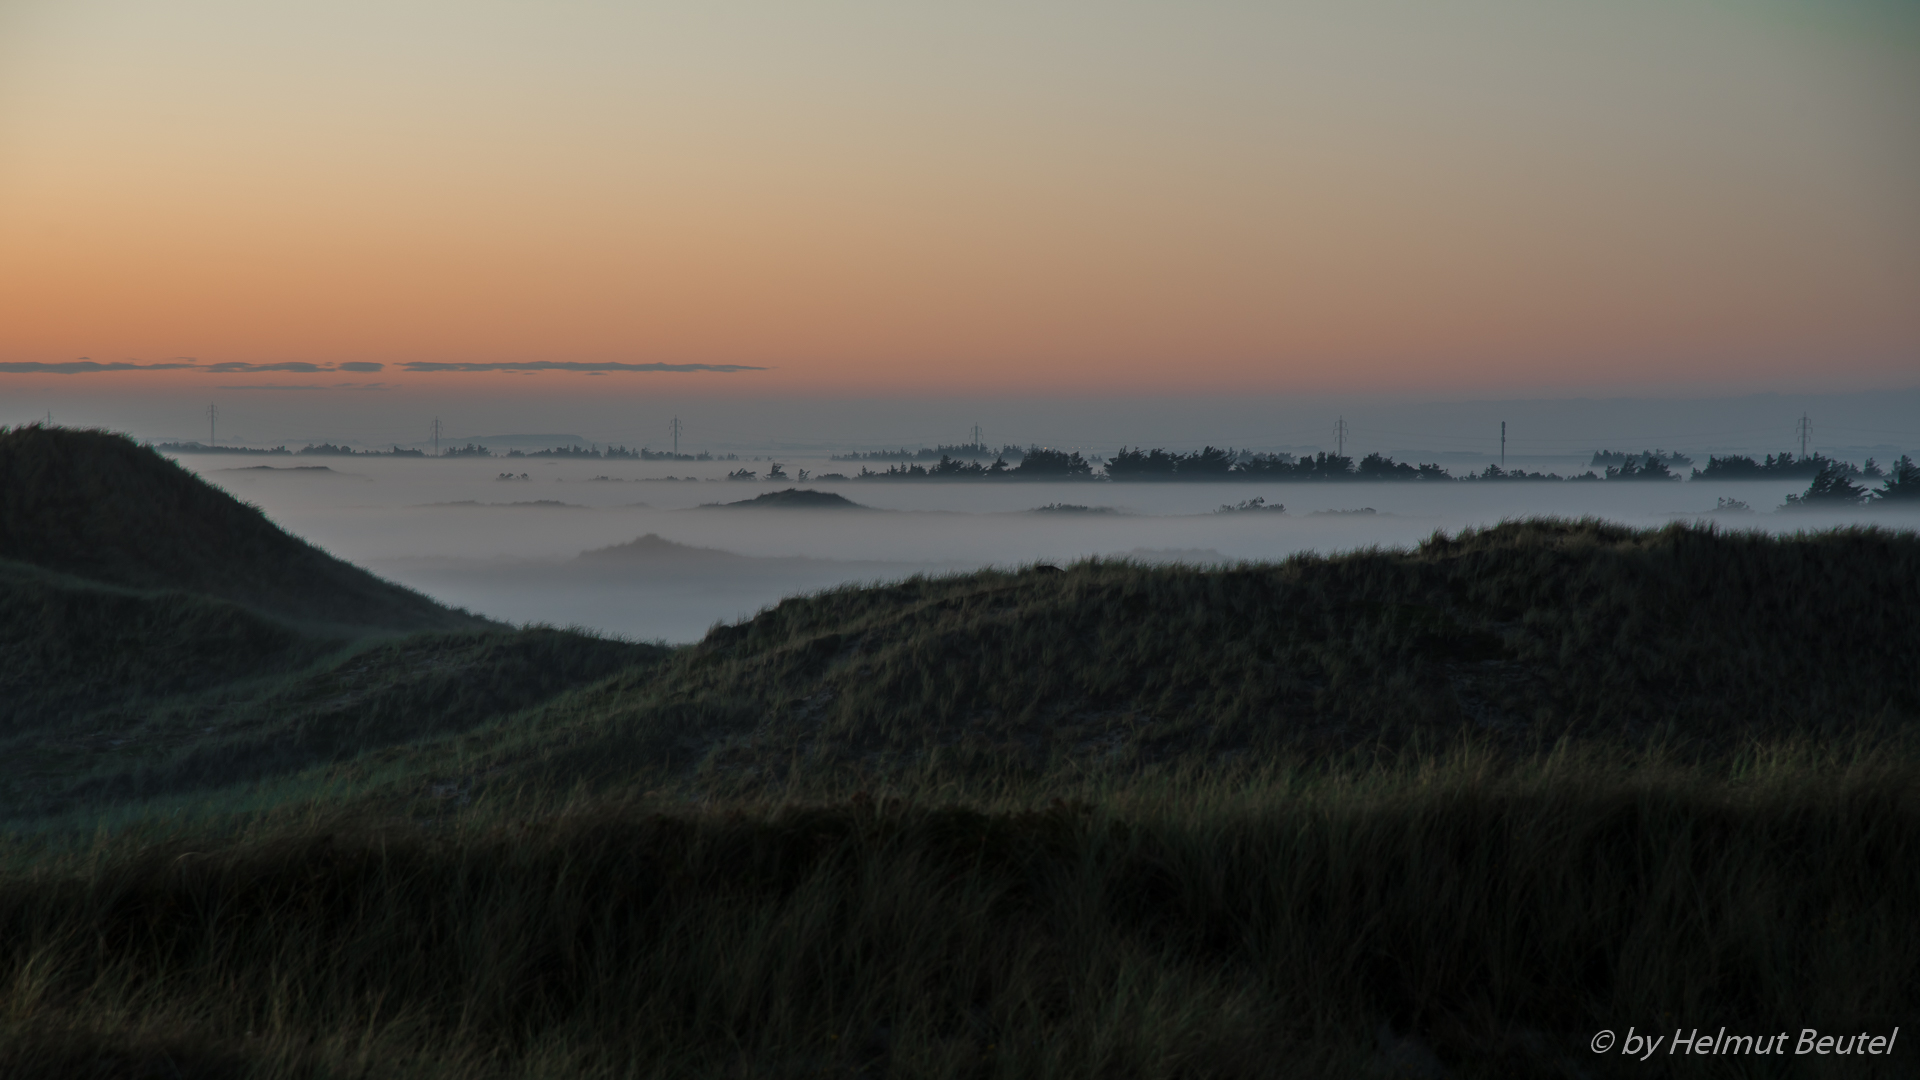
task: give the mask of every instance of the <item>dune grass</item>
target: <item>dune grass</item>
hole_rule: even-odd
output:
[[[919,775],[931,766],[950,776],[1046,775],[1067,768],[1124,773],[1252,760],[1317,759],[1451,745],[1464,735],[1524,755],[1568,738],[1650,747],[1705,761],[1785,739],[1874,736],[1904,746],[1920,706],[1920,537],[1870,528],[1780,538],[1691,526],[1636,531],[1595,522],[1526,521],[1431,540],[1411,551],[1377,550],[1212,569],[1090,560],[1060,571],[993,571],[838,589],[786,600],[745,623],[720,627],[646,672],[616,674],[518,722],[461,735],[457,754],[477,783],[681,783],[691,776],[709,790],[778,789],[798,777]],[[420,763],[456,755],[434,746]]]
[[[939,577],[801,596],[675,650],[544,628],[490,628],[340,567],[228,505],[228,533],[163,535],[169,490],[190,510],[227,497],[163,471],[127,505],[87,511],[111,544],[56,551],[31,516],[65,521],[66,495],[8,489],[0,550],[0,870],[0,1076],[26,1078],[1054,1077],[1915,1075],[1912,1032],[1897,1059],[1670,1058],[1648,1065],[1588,1050],[1596,1030],[1881,1033],[1912,1019],[1920,992],[1920,751],[1920,537],[1872,528],[1772,537],[1689,526],[1637,531],[1589,521],[1516,521],[1396,550],[1203,569],[1109,561]],[[29,430],[0,437],[0,473],[34,482],[76,467],[65,450],[135,453],[104,435],[73,443]]]
[[[1718,771],[1570,750],[1517,763],[1468,752],[1350,770],[1174,777],[1095,790],[1006,788],[998,797],[943,801],[935,791],[693,805],[660,799],[588,800],[533,816],[507,798],[473,804],[427,826],[286,811],[223,834],[171,835],[159,824],[59,855],[14,853],[0,883],[0,1074],[14,1076],[696,1077],[712,1076],[1127,1077],[1430,1075],[1649,1075],[1646,1065],[1586,1049],[1600,1028],[1877,1031],[1911,1020],[1920,992],[1920,788],[1913,764],[1800,749]],[[1655,1064],[1659,1076],[1807,1076],[1805,1059],[1675,1059]],[[1852,1063],[1845,1075],[1896,1075],[1913,1057]]]
[[[133,589],[192,591],[304,622],[346,624],[385,630],[471,629],[491,625],[484,619],[439,605],[423,595],[381,579],[279,529],[256,507],[243,503],[129,437],[102,431],[34,426],[0,429],[0,558]]]

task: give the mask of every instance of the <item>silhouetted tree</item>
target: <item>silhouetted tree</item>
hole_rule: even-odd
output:
[[[1040,476],[1091,477],[1092,465],[1077,452],[1067,452],[1033,447],[1028,450],[1019,466],[1012,470],[1012,474],[1024,477]]]
[[[1636,480],[1659,481],[1680,479],[1671,470],[1665,460],[1650,457],[1643,459],[1630,459],[1617,466],[1605,468],[1605,475],[1607,480]]]
[[[1233,467],[1232,474],[1235,478],[1250,479],[1291,479],[1296,463],[1294,456],[1286,453],[1271,453],[1265,454],[1243,453]]]
[[[1421,474],[1413,465],[1405,463],[1397,463],[1390,457],[1376,453],[1367,454],[1359,463],[1357,470],[1358,477],[1362,479],[1379,480],[1410,480],[1420,478]]]
[[[1881,489],[1872,496],[1878,501],[1889,501],[1905,503],[1920,503],[1920,468],[1909,455],[1903,455],[1893,463]]]
[[[1835,467],[1823,468],[1815,475],[1806,492],[1796,496],[1791,494],[1786,497],[1787,506],[1800,508],[1823,507],[1858,506],[1870,496],[1865,489],[1851,482],[1844,471]]]

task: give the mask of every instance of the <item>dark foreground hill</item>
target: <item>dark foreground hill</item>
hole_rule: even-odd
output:
[[[259,511],[208,484],[170,460],[117,434],[33,426],[0,432],[0,558],[109,585],[141,590],[174,590],[226,600],[287,620],[395,630],[478,628],[486,621],[440,606],[428,598],[378,578],[280,530]]]
[[[1909,1076],[1920,1073],[1908,1024],[1920,1002],[1920,760],[1910,736],[1920,703],[1920,538],[1867,528],[1779,539],[1681,526],[1651,532],[1542,520],[1434,539],[1418,548],[1205,569],[1110,562],[929,578],[794,598],[685,649],[650,648],[555,631],[429,633],[357,643],[275,677],[223,678],[222,658],[281,647],[222,607],[172,613],[208,686],[157,690],[63,728],[49,707],[38,735],[0,731],[13,831],[0,839],[0,1076],[237,1078],[756,1077],[965,1078]],[[148,593],[61,579],[63,601],[117,611],[133,642]],[[1669,1039],[1724,1031],[1746,1049],[1676,1057]],[[1806,1030],[1845,1041],[1846,1059],[1791,1053]]]
[[[537,730],[497,733],[500,767],[515,775],[620,778],[672,769],[763,784],[832,773],[919,772],[933,763],[952,773],[1137,768],[1264,758],[1387,753],[1470,738],[1518,750],[1567,738],[1725,758],[1760,740],[1905,730],[1920,713],[1920,537],[1868,528],[1784,538],[1682,526],[1647,532],[1594,523],[1525,522],[1433,540],[1412,551],[1377,551],[1221,568],[1085,562],[1063,572],[986,572],[797,596],[741,625],[723,627],[641,676],[616,678],[544,713]]]
[[[662,654],[664,650],[547,629],[516,632],[378,578],[282,532],[260,513],[122,436],[34,427],[0,432],[0,818],[97,811],[118,802],[252,784],[435,733],[487,723]]]
[[[797,597],[677,651],[564,635],[560,641],[521,636],[527,660],[476,666],[458,635],[405,647],[408,665],[376,667],[406,686],[418,677],[511,709],[422,707],[414,719],[373,722],[350,695],[335,707],[324,753],[244,754],[215,768],[215,749],[188,750],[178,734],[154,735],[168,755],[101,753],[89,758],[85,782],[42,781],[25,806],[70,807],[86,793],[199,794],[243,776],[300,787],[304,768],[403,800],[432,783],[468,791],[688,787],[711,792],[938,777],[954,780],[1231,767],[1281,760],[1376,759],[1470,740],[1505,754],[1524,754],[1565,740],[1722,761],[1778,740],[1905,739],[1920,706],[1920,537],[1869,528],[1783,538],[1686,526],[1644,532],[1596,523],[1537,521],[1434,539],[1418,548],[1221,567],[1090,561],[1067,568],[925,577]],[[248,740],[315,746],[286,702],[320,690],[222,690],[220,680],[250,664],[297,668],[306,641],[192,608],[169,653],[193,662],[157,666],[155,697],[90,712],[86,730],[177,730],[186,717],[216,732],[251,731]],[[46,701],[48,718],[87,668],[47,662],[53,686],[26,686],[21,702]],[[596,559],[654,551],[701,558],[705,553],[648,538],[593,554]],[[132,666],[146,616],[116,618]],[[193,703],[158,704],[173,683],[195,681]],[[96,590],[95,605],[139,600]]]

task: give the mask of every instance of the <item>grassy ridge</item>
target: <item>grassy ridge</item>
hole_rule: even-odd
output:
[[[1909,914],[1920,905],[1920,787],[1910,766],[1776,762],[1733,780],[1680,769],[1629,772],[1578,754],[1502,770],[1472,759],[1346,774],[1136,785],[1091,802],[935,804],[864,797],[829,805],[742,804],[701,811],[601,803],[532,821],[477,808],[439,829],[334,822],[270,826],[234,839],[133,837],[0,879],[0,1073],[10,1076],[591,1077],[822,1076],[966,1077],[1545,1076],[1646,1076],[1647,1066],[1585,1049],[1597,1029],[1881,1032],[1913,1017],[1920,962]],[[1658,1061],[1653,1073],[1683,1076],[1804,1076],[1802,1059]],[[1844,1075],[1897,1075],[1913,1063],[1845,1061]]]
[[[845,773],[1043,774],[1065,768],[1117,771],[1286,756],[1394,752],[1411,745],[1450,745],[1464,734],[1520,752],[1570,737],[1723,758],[1759,741],[1871,731],[1900,740],[1920,709],[1920,538],[1870,528],[1779,538],[1685,526],[1643,532],[1591,522],[1527,521],[1430,541],[1411,551],[1373,551],[1215,570],[1087,562],[1061,572],[987,572],[800,596],[677,653],[655,670],[617,676],[541,711],[531,723],[461,740],[460,758],[505,784],[694,774],[712,790]]]
[[[1776,538],[1682,526],[1642,532],[1592,522],[1522,521],[1394,550],[1210,569],[1106,563],[929,578],[801,596],[677,650],[536,627],[510,632],[435,607],[411,636],[412,602],[368,576],[323,613],[281,569],[283,533],[229,545],[225,570],[164,513],[142,520],[143,547],[48,553],[18,540],[28,499],[9,488],[1,503],[0,637],[0,809],[15,827],[0,844],[0,1077],[1071,1077],[1807,1075],[1807,1059],[1667,1059],[1651,1067],[1585,1049],[1598,1029],[1884,1032],[1920,1005],[1920,753],[1920,537],[1867,528]],[[1911,1040],[1899,1059],[1842,1062],[1844,1076],[1914,1074]],[[98,510],[110,540],[139,517]],[[155,491],[227,499],[160,476]]]
[[[392,748],[495,724],[620,671],[639,672],[665,655],[665,648],[602,639],[577,632],[532,627],[525,630],[429,634],[345,643],[307,666],[193,693],[143,698],[89,714],[82,725],[57,712],[35,725],[16,725],[0,735],[0,753],[10,757],[0,795],[17,819],[65,815],[122,802],[200,800],[224,787],[255,787],[344,761],[376,762]]]
[[[1593,523],[1531,521],[1431,541],[1412,551],[1374,551],[1214,570],[1089,561],[1060,572],[985,572],[800,596],[688,648],[668,650],[557,635],[433,636],[382,645],[347,693],[339,660],[280,679],[147,705],[141,719],[99,727],[197,733],[156,759],[118,750],[19,807],[34,813],[93,797],[155,798],[244,780],[304,790],[330,784],[399,807],[433,784],[465,792],[682,789],[710,794],[805,789],[912,776],[983,785],[1089,772],[1113,774],[1278,760],[1364,758],[1471,740],[1521,756],[1566,738],[1716,761],[1780,739],[1873,736],[1892,751],[1909,744],[1920,693],[1920,538],[1866,528],[1779,539],[1684,526],[1641,532]]]
[[[665,650],[542,628],[513,631],[378,579],[282,532],[259,513],[130,440],[104,433],[30,427],[0,432],[0,821],[79,815],[117,803],[200,796],[225,786],[252,785],[414,740],[492,723],[621,670],[642,671]]]
[[[488,621],[446,608],[424,596],[378,578],[278,529],[258,510],[209,485],[171,461],[121,435],[34,426],[0,430],[0,558],[129,588],[191,591],[243,604],[288,620],[399,630],[474,628]]]
[[[128,709],[139,710],[155,699],[193,693],[265,673],[300,667],[341,644],[341,639],[313,636],[239,605],[200,594],[175,591],[147,592],[100,584],[16,563],[0,562],[0,722],[6,730],[20,731]]]

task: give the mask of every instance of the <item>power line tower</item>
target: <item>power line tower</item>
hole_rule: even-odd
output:
[[[1797,425],[1797,432],[1801,445],[1801,457],[1806,458],[1808,450],[1808,445],[1811,435],[1811,420],[1804,412]]]
[[[676,416],[672,418],[670,428],[672,437],[673,453],[676,458],[679,456],[679,443],[682,430],[681,420]]]
[[[210,403],[208,408],[209,430],[209,445],[213,446],[217,445],[217,430],[216,426],[217,418],[217,406]]]
[[[1349,434],[1349,427],[1343,417],[1337,420],[1335,431],[1339,456],[1344,457],[1344,443]]]
[[[982,431],[981,427],[976,423],[972,428],[972,442],[976,450],[984,450]]]
[[[1502,420],[1501,425],[1500,450],[1500,463],[1503,470],[1506,462],[1506,448],[1507,434],[1506,430],[1507,426],[1506,422]]]
[[[434,456],[440,456],[440,442],[442,431],[442,423],[439,417],[433,419],[431,426],[431,436]]]

